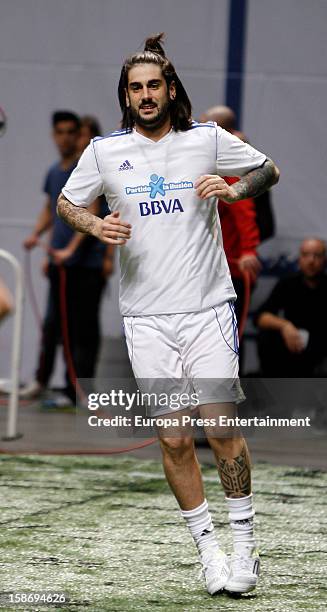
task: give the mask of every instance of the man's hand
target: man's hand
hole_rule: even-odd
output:
[[[37,234],[33,233],[23,242],[23,245],[25,249],[30,250],[37,246],[39,238]]]
[[[204,199],[215,195],[227,203],[230,203],[251,197],[255,197],[264,192],[278,182],[279,178],[279,170],[272,160],[267,158],[263,165],[255,169],[248,172],[240,178],[240,180],[230,186],[218,175],[204,175],[199,177],[194,184],[199,198]]]
[[[260,272],[262,267],[258,258],[253,254],[245,254],[239,258],[238,264],[241,271],[245,271],[249,272],[250,278],[253,283],[256,281],[257,277]]]
[[[46,277],[48,277],[49,271],[49,260],[47,256],[46,258],[44,258],[41,264],[41,270],[42,274]]]
[[[233,187],[233,186],[227,184],[225,180],[218,175],[201,175],[196,181],[194,185],[196,190],[197,195],[200,199],[204,199],[212,197],[216,197],[226,202],[227,203],[231,203],[239,199],[237,193]]]
[[[301,353],[304,349],[303,341],[300,334],[298,329],[289,321],[285,321],[280,331],[285,344],[289,351],[293,353]]]
[[[120,213],[117,211],[111,214],[106,216],[103,220],[98,219],[96,236],[103,242],[108,244],[112,244],[121,246],[126,244],[127,240],[131,237],[131,231],[132,225],[120,219]]]
[[[32,249],[36,246],[41,235],[46,231],[50,229],[53,225],[53,216],[51,210],[51,200],[49,195],[47,198],[41,211],[37,219],[36,223],[30,236],[27,237],[23,243],[24,248],[28,250]]]
[[[0,321],[2,320],[13,311],[14,307],[14,301],[13,297],[11,293],[5,284],[0,280]]]
[[[120,246],[124,245],[131,236],[131,224],[120,220],[120,214],[118,211],[106,216],[103,220],[82,207],[75,205],[65,198],[65,196],[61,193],[58,199],[57,210],[58,215],[69,225],[76,231],[94,236],[106,244],[111,244]]]
[[[75,251],[68,246],[67,247],[59,249],[51,249],[51,255],[53,260],[56,265],[63,265],[73,254],[74,252]]]

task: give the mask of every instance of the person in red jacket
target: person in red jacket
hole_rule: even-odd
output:
[[[256,220],[256,210],[254,198],[249,198],[237,202],[232,206],[220,200],[218,202],[218,208],[222,231],[223,243],[237,297],[235,308],[237,319],[239,326],[242,317],[245,297],[244,274],[248,272],[252,288],[253,288],[261,268],[256,249],[260,242],[259,229]],[[201,115],[200,122],[214,121],[220,126],[245,141],[244,135],[235,129],[236,116],[232,109],[226,106],[217,106],[209,109]],[[232,184],[238,181],[238,177],[223,177],[228,184]]]

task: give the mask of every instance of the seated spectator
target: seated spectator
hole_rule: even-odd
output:
[[[261,368],[261,375],[269,377],[310,377],[317,374],[321,365],[327,354],[327,327],[325,322],[327,309],[327,276],[324,271],[326,264],[326,245],[322,240],[310,238],[303,241],[300,248],[299,261],[299,272],[279,280],[272,292],[256,314],[255,321],[260,330],[258,340],[258,351]]]

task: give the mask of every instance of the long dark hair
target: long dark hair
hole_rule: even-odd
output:
[[[168,90],[171,83],[174,82],[176,89],[176,98],[170,102],[170,113],[172,126],[175,131],[185,131],[189,129],[192,121],[191,116],[192,109],[190,100],[179,78],[176,73],[174,66],[166,56],[162,44],[165,33],[161,33],[145,39],[144,51],[129,56],[125,61],[122,68],[118,88],[118,96],[122,114],[121,126],[127,130],[131,129],[134,124],[130,109],[126,104],[126,91],[128,88],[128,73],[131,68],[138,64],[152,63],[159,66],[166,81]]]

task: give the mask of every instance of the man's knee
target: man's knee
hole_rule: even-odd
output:
[[[192,436],[186,436],[181,438],[175,437],[160,437],[160,443],[161,449],[164,455],[168,455],[171,459],[175,461],[184,460],[189,455],[193,455],[194,451],[194,442]]]

